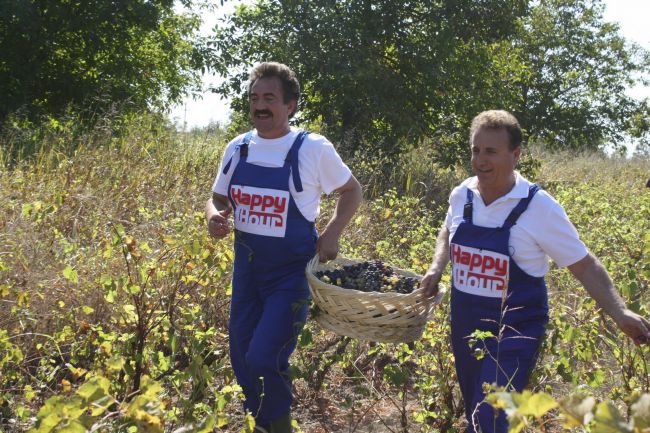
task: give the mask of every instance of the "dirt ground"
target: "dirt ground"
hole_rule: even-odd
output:
[[[343,379],[338,383],[329,383],[329,388],[320,392],[318,396],[306,399],[302,393],[308,386],[300,381],[294,382],[296,398],[294,404],[292,416],[298,421],[300,428],[304,433],[411,433],[425,431],[432,431],[430,427],[417,423],[413,419],[413,413],[421,408],[420,403],[411,393],[406,402],[399,400],[396,395],[382,395],[359,396],[354,394],[352,386]],[[460,432],[464,430],[463,419],[458,419],[458,426],[454,426],[453,432]]]

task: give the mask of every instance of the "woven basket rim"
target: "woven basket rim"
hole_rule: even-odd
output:
[[[423,289],[419,288],[410,293],[406,294],[394,292],[366,292],[354,289],[348,289],[329,283],[324,282],[315,276],[315,271],[317,267],[329,266],[341,264],[344,266],[367,261],[362,259],[355,259],[340,257],[323,264],[319,262],[319,256],[317,253],[307,265],[306,270],[307,277],[319,286],[319,288],[326,288],[335,291],[339,291],[347,293],[354,293],[369,298],[390,298],[397,297],[408,298],[412,297],[433,300],[441,293],[446,292],[442,286],[437,294],[428,298],[424,298],[423,293]],[[394,267],[389,265],[395,272],[404,276],[415,278],[420,281],[423,277],[411,271]]]
[[[441,286],[437,294],[430,297],[424,297],[423,290],[419,288],[408,294],[392,292],[367,292],[339,287],[322,281],[315,276],[315,272],[320,269],[330,269],[340,266],[347,266],[367,260],[341,257],[321,265],[318,254],[306,265],[306,274],[315,304],[319,307],[319,315],[326,315],[316,322],[336,333],[362,339],[387,342],[412,341],[421,335],[433,311],[433,307],[441,302],[446,290]],[[397,274],[421,280],[422,276],[410,271],[390,266]]]

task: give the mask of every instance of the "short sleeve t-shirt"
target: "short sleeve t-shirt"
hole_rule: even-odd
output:
[[[320,212],[320,198],[323,193],[328,194],[342,186],[349,180],[352,174],[348,166],[344,163],[332,144],[324,137],[318,134],[310,133],[305,138],[299,152],[299,172],[303,188],[303,192],[297,192],[292,180],[288,179],[290,191],[298,208],[307,220],[314,221]],[[275,139],[260,138],[254,130],[250,141],[247,161],[252,164],[268,167],[282,167],[287,153],[301,130],[292,127],[290,132],[285,136]],[[236,149],[238,144],[243,140],[244,133],[230,142],[225,150],[223,159],[212,188],[213,192],[226,196],[231,177],[239,160],[239,153]],[[223,167],[233,158],[227,174],[223,174]]]
[[[531,276],[542,277],[548,272],[549,267],[548,260],[549,256],[560,268],[571,265],[588,255],[588,251],[561,205],[544,190],[539,190],[510,231],[509,247],[511,256],[520,268]],[[494,201],[486,207],[478,190],[477,177],[468,178],[452,191],[449,200],[449,207],[445,223],[450,233],[450,243],[463,218],[463,210],[467,195],[468,188],[474,192],[473,209],[473,225],[495,228],[502,226],[508,215],[520,200],[528,196],[530,182],[516,172],[516,184],[510,192]]]

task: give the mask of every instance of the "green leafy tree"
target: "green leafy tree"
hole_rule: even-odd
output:
[[[650,56],[641,47],[626,42],[619,33],[618,25],[603,20],[604,5],[598,0],[545,0],[537,3],[522,22],[519,35],[513,43],[522,64],[526,65],[527,73],[519,82],[521,97],[513,108],[523,125],[527,125],[531,139],[542,141],[552,148],[598,148],[609,143],[622,143],[625,138],[637,139],[641,143],[648,140],[650,110],[647,101],[638,101],[626,94],[626,86],[632,86],[640,78],[647,78],[650,71]]]
[[[214,91],[235,99],[233,105],[240,121],[246,110],[244,86],[249,68],[256,62],[271,60],[287,63],[297,71],[306,92],[299,121],[322,127],[347,156],[357,153],[380,159],[426,143],[446,166],[468,160],[467,132],[470,119],[483,109],[502,108],[515,112],[534,140],[542,141],[554,148],[595,148],[630,137],[648,141],[648,102],[633,100],[623,91],[650,72],[647,52],[624,41],[615,25],[603,21],[601,0],[495,0],[483,2],[461,1],[436,1],[416,2],[344,0],[279,1],[259,0],[250,6],[241,6],[218,26],[211,44],[215,52],[211,67],[229,79]]]
[[[197,13],[181,13],[174,11],[174,0],[90,0],[86,1],[64,0],[13,0],[0,3],[0,122],[11,113],[19,112],[32,116],[42,114],[59,115],[69,108],[93,113],[101,112],[114,104],[131,109],[164,108],[180,100],[189,89],[198,87],[200,80],[198,72],[202,67],[206,50],[202,39],[197,36],[200,19]],[[192,6],[192,0],[184,0],[185,6]]]
[[[321,123],[330,137],[339,142],[347,153],[355,152],[364,143],[373,143],[378,150],[390,155],[412,147],[421,139],[437,131],[440,124],[453,131],[463,127],[470,113],[475,112],[481,98],[488,98],[485,91],[479,94],[475,91],[488,73],[480,66],[487,44],[509,37],[514,30],[512,23],[526,11],[524,0],[507,0],[487,2],[461,1],[363,1],[355,0],[333,1],[271,1],[261,0],[250,6],[241,6],[219,26],[212,42],[216,53],[212,66],[216,71],[229,78],[216,92],[235,98],[234,107],[241,112],[246,111],[243,87],[252,63],[273,59],[291,65],[300,77],[305,96],[300,121]]]

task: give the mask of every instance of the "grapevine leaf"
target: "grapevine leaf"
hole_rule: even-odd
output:
[[[74,269],[69,265],[62,271],[64,277],[69,281],[72,283],[78,283],[78,275],[76,270]]]
[[[513,398],[518,407],[517,410],[521,415],[528,416],[532,416],[539,419],[549,411],[557,407],[558,403],[553,398],[553,397],[545,393],[534,393],[534,394],[527,390],[525,390],[522,394],[516,393],[512,393],[514,394]]]
[[[650,394],[644,394],[631,406],[632,414],[632,418],[634,425],[636,431],[650,431]]]
[[[631,433],[633,432],[628,423],[625,422],[618,410],[611,402],[602,402],[597,407],[594,419],[594,425],[592,429],[592,433]]]
[[[579,393],[573,393],[561,400],[560,404],[562,415],[564,419],[564,427],[569,428],[576,427],[588,424],[593,417],[593,410],[596,402],[592,396],[586,396]]]

